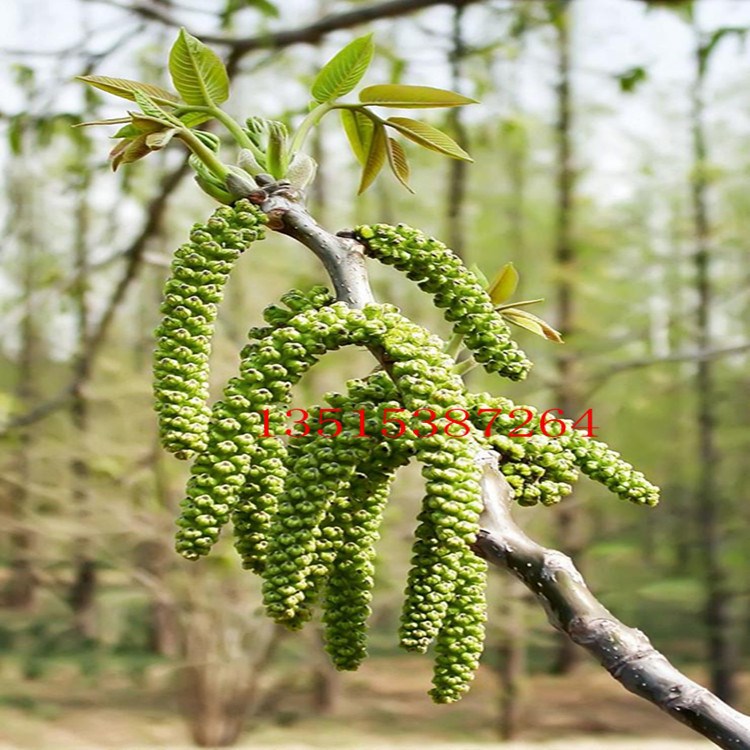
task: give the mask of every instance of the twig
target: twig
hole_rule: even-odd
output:
[[[750,750],[750,718],[727,705],[709,691],[685,676],[654,648],[644,633],[625,625],[612,615],[593,595],[570,559],[559,551],[544,548],[526,535],[514,522],[510,510],[512,495],[509,485],[497,467],[497,456],[488,450],[483,458],[484,474],[482,482],[485,511],[481,522],[483,527],[476,544],[477,550],[488,562],[511,572],[525,584],[545,609],[551,624],[593,655],[608,672],[629,691],[651,702],[669,715],[723,748]]]
[[[314,44],[332,32],[349,28],[377,20],[405,15],[416,11],[435,6],[453,4],[452,0],[388,0],[388,1],[337,13],[333,13],[307,25],[296,28],[249,37],[237,38],[225,35],[201,33],[200,37],[206,44],[227,46],[242,54],[261,49],[278,49],[299,43]],[[143,17],[171,27],[176,27],[181,25],[171,14],[148,3],[140,2],[127,7],[107,0],[101,0]],[[473,4],[481,0],[462,0],[463,5]]]
[[[744,353],[750,351],[750,343],[746,343],[729,347],[709,349],[702,351],[683,352],[659,357],[650,357],[630,360],[619,363],[615,363],[610,367],[585,378],[590,384],[588,393],[589,395],[600,388],[607,380],[616,375],[631,370],[644,368],[662,364],[689,362],[703,362]]]
[[[680,673],[662,654],[656,651],[643,633],[620,622],[594,597],[570,559],[559,551],[544,548],[528,537],[514,522],[510,510],[512,491],[498,467],[495,451],[480,451],[476,460],[483,465],[482,491],[485,510],[475,548],[489,563],[512,573],[522,581],[544,608],[552,625],[594,656],[610,674],[628,690],[659,707],[672,717],[727,750],[750,750],[750,718],[730,707],[707,690]],[[307,212],[297,196],[284,186],[269,186],[251,197],[269,214],[269,227],[293,237],[314,252],[323,262],[340,299],[356,307],[373,300],[361,251],[350,237],[333,235],[321,228]]]

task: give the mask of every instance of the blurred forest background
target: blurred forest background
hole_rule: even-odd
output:
[[[557,636],[537,607],[509,577],[493,576],[488,644],[477,685],[461,704],[439,708],[428,701],[429,661],[396,650],[398,610],[420,489],[418,472],[403,472],[387,515],[372,622],[372,657],[357,674],[336,674],[327,664],[315,626],[290,636],[261,617],[258,580],[240,570],[228,544],[198,564],[186,562],[172,551],[173,521],[187,472],[159,448],[151,405],[150,359],[161,288],[173,250],[213,206],[191,181],[179,146],[112,174],[107,163],[108,132],[70,125],[120,114],[124,104],[72,81],[79,74],[115,75],[167,85],[165,57],[180,24],[224,55],[234,80],[229,110],[240,119],[252,114],[298,121],[307,104],[306,86],[322,63],[354,36],[373,29],[378,50],[370,81],[401,80],[459,90],[482,104],[432,117],[471,151],[476,164],[444,161],[413,149],[415,196],[384,175],[366,195],[355,199],[357,175],[334,117],[315,139],[314,156],[322,166],[309,203],[319,220],[334,231],[367,221],[404,222],[438,235],[489,276],[512,260],[522,276],[517,299],[546,298],[535,310],[565,334],[564,347],[519,333],[536,366],[526,383],[507,385],[472,371],[470,385],[575,416],[592,407],[600,435],[664,489],[662,504],[652,511],[620,504],[584,481],[560,508],[518,509],[517,516],[534,537],[573,555],[595,593],[625,622],[640,628],[677,664],[739,708],[750,709],[750,559],[750,252],[750,57],[743,43],[750,28],[750,2],[707,0],[689,3],[618,0],[440,2],[397,0],[5,0],[0,11],[0,142],[1,177],[0,516],[0,748],[166,747],[242,743],[245,747],[436,746],[597,735],[591,747],[608,746],[615,735],[690,738],[689,732],[635,697]],[[246,329],[258,324],[260,309],[290,287],[324,280],[315,258],[286,238],[271,237],[242,259],[221,312],[212,373],[217,387],[234,372]],[[447,327],[421,293],[388,269],[371,268],[378,295],[442,334]],[[370,367],[367,354],[330,356],[299,389],[305,403]]]

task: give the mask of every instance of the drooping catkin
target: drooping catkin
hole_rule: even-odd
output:
[[[523,380],[531,367],[531,363],[513,341],[507,324],[495,309],[491,299],[474,273],[465,267],[460,259],[441,242],[403,224],[396,225],[379,224],[357,227],[355,234],[365,246],[369,255],[404,272],[425,291],[432,294],[435,305],[444,310],[445,319],[452,323],[454,332],[462,334],[466,345],[488,372],[496,372],[512,380]]]
[[[243,540],[242,555],[246,566],[258,570],[262,569],[265,552],[262,548],[270,521],[275,513],[276,495],[283,481],[285,448],[279,436],[283,433],[283,413],[290,401],[292,387],[323,353],[347,344],[346,306],[338,303],[319,309],[306,310],[293,317],[286,326],[272,330],[265,338],[247,345],[243,351],[239,375],[229,381],[221,401],[214,405],[210,424],[207,448],[194,463],[178,521],[177,550],[189,559],[196,559],[210,550],[241,496],[244,518],[252,519],[253,531],[243,528],[240,535]],[[270,437],[264,437],[263,408],[269,408]],[[293,345],[294,353],[284,357]]]
[[[161,437],[164,447],[181,459],[190,459],[205,449],[210,410],[207,404],[209,383],[209,360],[214,324],[226,281],[238,257],[255,241],[263,238],[266,216],[245,199],[232,206],[220,206],[205,224],[195,224],[188,241],[175,252],[170,278],[166,282],[161,310],[163,318],[155,332],[156,338],[153,371],[153,387]]]
[[[448,605],[442,627],[436,639],[433,687],[429,694],[436,703],[450,703],[459,700],[469,688],[478,667],[484,644],[484,627],[487,616],[486,590],[487,582],[487,563],[469,550],[462,552],[462,559],[454,589],[454,596]]]

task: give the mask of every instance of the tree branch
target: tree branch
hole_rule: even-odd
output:
[[[388,0],[388,1],[337,13],[333,13],[307,25],[296,28],[249,37],[236,38],[232,36],[203,33],[199,34],[202,41],[212,45],[220,45],[232,48],[233,52],[242,54],[261,49],[278,49],[299,43],[314,44],[332,32],[349,28],[377,20],[405,15],[430,7],[454,4],[453,0]],[[183,25],[168,12],[147,2],[138,2],[129,7],[117,4],[117,6],[146,18],[171,27],[178,27]],[[473,4],[481,0],[462,0],[462,5]]]
[[[648,357],[615,363],[610,367],[592,375],[586,378],[589,384],[588,396],[589,396],[605,384],[611,377],[630,370],[646,368],[655,365],[688,362],[703,362],[744,353],[750,351],[750,343],[746,343],[729,347],[710,349],[700,351],[684,352],[658,357]]]
[[[706,737],[720,747],[750,749],[750,718],[727,705],[709,691],[683,675],[656,649],[642,632],[624,625],[596,599],[569,558],[560,552],[543,547],[528,537],[513,521],[510,510],[512,495],[509,485],[498,469],[496,454],[488,451],[482,459],[485,468],[482,482],[485,510],[482,521],[483,528],[476,543],[477,551],[492,564],[511,572],[525,584],[545,609],[551,624],[593,655],[608,672],[629,691],[654,704],[673,718]]]
[[[750,750],[750,718],[732,708],[681,673],[654,647],[643,633],[620,622],[594,597],[570,559],[559,551],[544,548],[528,537],[514,522],[511,515],[512,490],[498,468],[496,452],[482,450],[475,459],[483,466],[482,490],[485,509],[475,550],[490,563],[510,572],[522,581],[544,608],[552,625],[592,654],[612,676],[628,690],[659,707],[672,717],[727,750]],[[305,209],[297,195],[285,185],[268,186],[249,197],[269,213],[269,227],[295,238],[321,259],[341,300],[354,307],[373,301],[361,248],[347,233],[335,236],[320,227]]]

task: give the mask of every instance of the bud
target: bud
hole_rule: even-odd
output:
[[[286,178],[293,186],[302,191],[306,190],[313,181],[317,171],[318,166],[316,161],[308,155],[302,152],[297,152],[294,156],[287,172]]]

